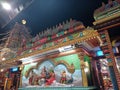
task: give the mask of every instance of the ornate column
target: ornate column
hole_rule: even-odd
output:
[[[85,70],[84,70],[86,66],[85,67],[84,57],[83,53],[80,53],[79,56],[80,62],[80,66],[82,74],[82,83],[84,87],[87,87],[88,85],[87,74],[86,76]]]
[[[94,57],[92,59],[92,64],[91,62],[92,66],[91,70],[93,77],[92,75],[94,86],[100,87],[99,88],[100,90],[104,90],[103,79],[101,76],[101,69],[99,61],[99,59]]]
[[[100,32],[99,31],[102,41],[103,39],[103,45],[101,47],[107,59],[109,68],[110,76],[113,84],[114,90],[120,90],[120,73],[119,73],[117,68],[116,65],[115,57],[113,52],[111,43],[108,32],[109,31],[105,30]]]
[[[100,62],[98,59],[96,62],[97,72],[98,70],[97,74],[98,73],[99,82],[100,86],[99,85],[100,90],[104,90],[104,86],[103,77],[101,70],[101,67]]]

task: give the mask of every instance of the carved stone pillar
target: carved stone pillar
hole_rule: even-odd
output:
[[[114,90],[120,90],[120,75],[117,68],[115,57],[113,52],[111,43],[109,35],[108,30],[103,30],[105,31],[101,31],[99,32],[102,40],[103,41],[103,45],[101,47],[105,56],[106,56],[109,68],[110,75]]]

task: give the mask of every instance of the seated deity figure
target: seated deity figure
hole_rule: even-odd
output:
[[[108,3],[105,7],[106,10],[111,9],[109,8],[113,7],[113,1],[112,0],[108,0]]]
[[[34,80],[34,85],[39,85],[39,79],[37,75]]]
[[[65,84],[67,80],[66,77],[66,71],[63,71],[61,74],[61,76],[60,83]]]
[[[30,85],[34,85],[35,75],[36,74],[32,71],[30,76],[29,79],[29,83]]]
[[[40,74],[40,78],[43,82],[44,80],[44,83],[46,83],[46,79],[49,79],[50,77],[50,73],[47,71],[45,65]]]
[[[32,85],[33,76],[32,75],[29,79],[29,84]]]
[[[55,74],[53,70],[51,71],[50,72],[50,78],[48,79],[46,79],[46,85],[51,85],[55,79]]]

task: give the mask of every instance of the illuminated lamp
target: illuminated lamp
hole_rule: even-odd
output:
[[[6,58],[2,58],[2,61],[6,60]]]
[[[22,22],[22,24],[26,25],[24,24],[26,24],[26,20],[23,19]]]
[[[4,2],[2,3],[1,3],[3,8],[6,10],[11,10],[11,5],[8,3]]]
[[[0,71],[3,72],[4,70],[5,69],[1,69]]]
[[[88,70],[90,69],[86,68],[84,69],[86,73],[90,71]]]

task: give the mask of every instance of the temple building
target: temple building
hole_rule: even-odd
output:
[[[109,34],[109,29],[119,28],[120,24],[120,0],[111,1],[106,5],[103,3],[101,7],[94,11],[94,17],[95,21],[93,22],[94,26],[89,27],[85,27],[83,23],[79,21],[71,19],[50,28],[38,33],[33,39],[27,27],[24,25],[17,23],[14,26],[6,35],[3,39],[3,43],[0,48],[1,48],[0,57],[0,88],[4,90],[10,90],[12,87],[16,90],[54,90],[52,89],[59,90],[63,90],[61,89],[68,90],[107,90],[111,89],[118,90],[120,89],[120,37],[111,40]]]

